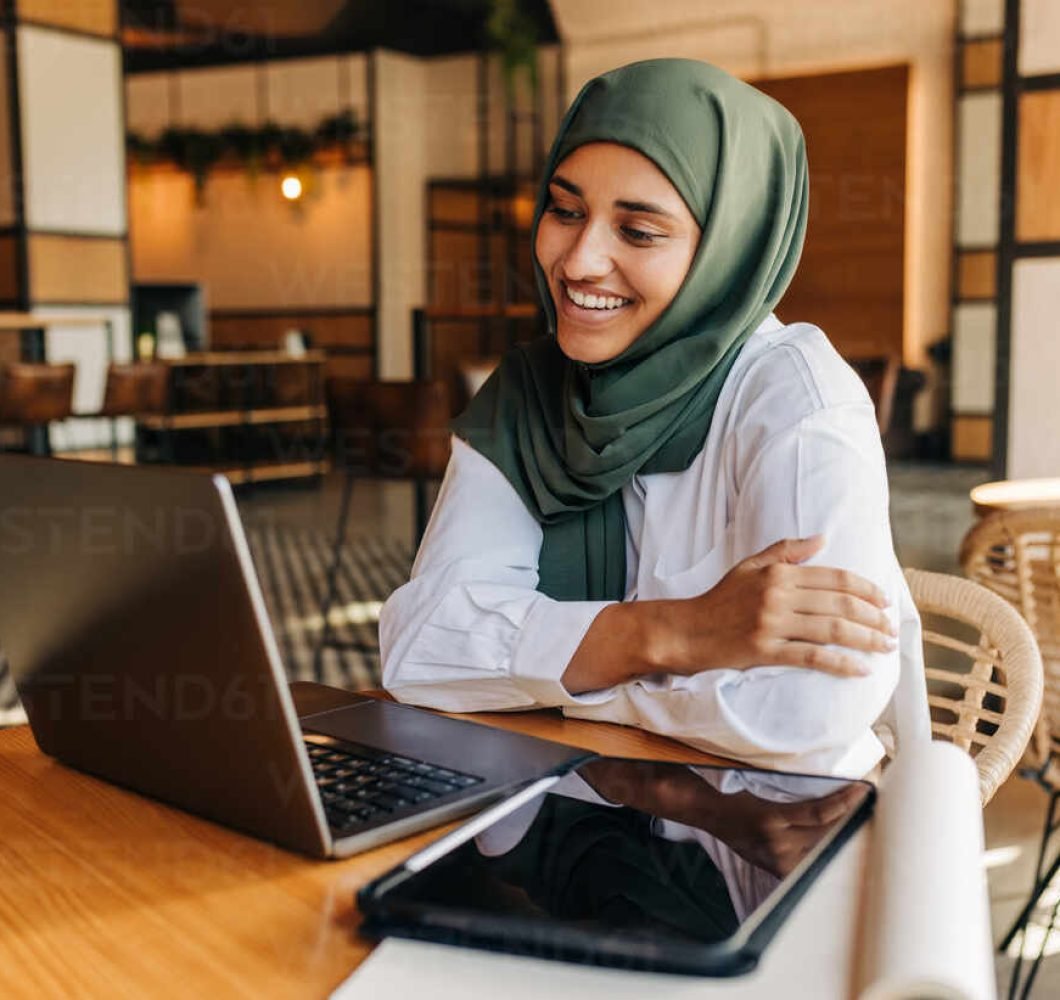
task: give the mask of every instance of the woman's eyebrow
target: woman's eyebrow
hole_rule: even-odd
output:
[[[620,200],[615,200],[614,206],[629,211],[660,215],[672,219],[676,217],[673,214],[656,204],[647,202]]]
[[[655,203],[625,200],[616,200],[613,206],[628,211],[655,214],[671,219],[676,218],[673,214]],[[551,179],[550,183],[559,187],[578,197],[583,197],[582,189],[577,185],[556,173]]]

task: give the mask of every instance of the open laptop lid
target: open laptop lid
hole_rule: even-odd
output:
[[[71,765],[204,816],[307,853],[328,854],[330,841],[280,660],[229,483],[222,476],[4,455],[0,457],[0,644],[6,652],[35,737],[42,750]]]

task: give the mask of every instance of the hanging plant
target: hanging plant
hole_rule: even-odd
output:
[[[355,145],[361,131],[353,110],[346,110],[322,120],[314,129],[280,125],[270,120],[255,128],[238,123],[232,123],[216,130],[170,127],[153,140],[131,131],[126,137],[128,157],[138,164],[169,162],[194,176],[197,200],[202,202],[209,173],[221,163],[231,161],[243,167],[252,179],[265,167],[281,169],[311,165],[317,156],[331,150],[339,149],[348,164],[355,161]]]
[[[202,201],[209,172],[223,156],[224,146],[219,132],[210,132],[194,129],[179,129],[171,128],[164,131],[159,139],[159,151],[163,157],[172,161],[179,167],[192,175],[195,185],[197,200]]]
[[[337,147],[341,149],[345,158],[348,163],[354,159],[353,144],[358,135],[358,124],[355,115],[351,109],[346,109],[333,116],[323,119],[318,125],[315,131],[316,140],[326,147]]]
[[[135,132],[128,132],[126,139],[126,147],[129,158],[140,165],[145,165],[154,161],[156,152],[156,144]]]
[[[238,122],[222,128],[221,137],[225,152],[242,165],[253,179],[259,173],[264,163],[265,151],[260,130],[250,128]]]
[[[508,93],[509,101],[514,101],[516,82],[520,71],[525,72],[532,91],[536,89],[538,76],[537,60],[538,30],[535,20],[521,9],[517,0],[490,0],[491,8],[486,24],[487,39],[491,47],[499,52]]]

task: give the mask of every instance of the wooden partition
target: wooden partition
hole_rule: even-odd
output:
[[[870,70],[752,81],[754,85],[785,105],[801,123],[806,140],[810,171],[810,215],[804,252],[796,277],[777,310],[782,321],[808,320],[821,327],[845,357],[905,356],[903,322],[904,298],[905,196],[908,66],[901,65]]]
[[[370,307],[352,307],[348,308],[291,310],[213,310],[210,314],[210,345],[212,350],[241,350],[245,349],[274,350],[280,349],[286,333],[297,329],[309,336],[313,348],[323,350],[327,354],[326,371],[328,376],[371,378],[374,374],[374,310]]]

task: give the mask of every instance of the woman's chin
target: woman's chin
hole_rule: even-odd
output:
[[[608,361],[617,356],[636,338],[625,335],[618,331],[577,332],[564,328],[565,324],[559,323],[557,331],[557,342],[561,350],[570,360],[586,364],[592,364]]]

